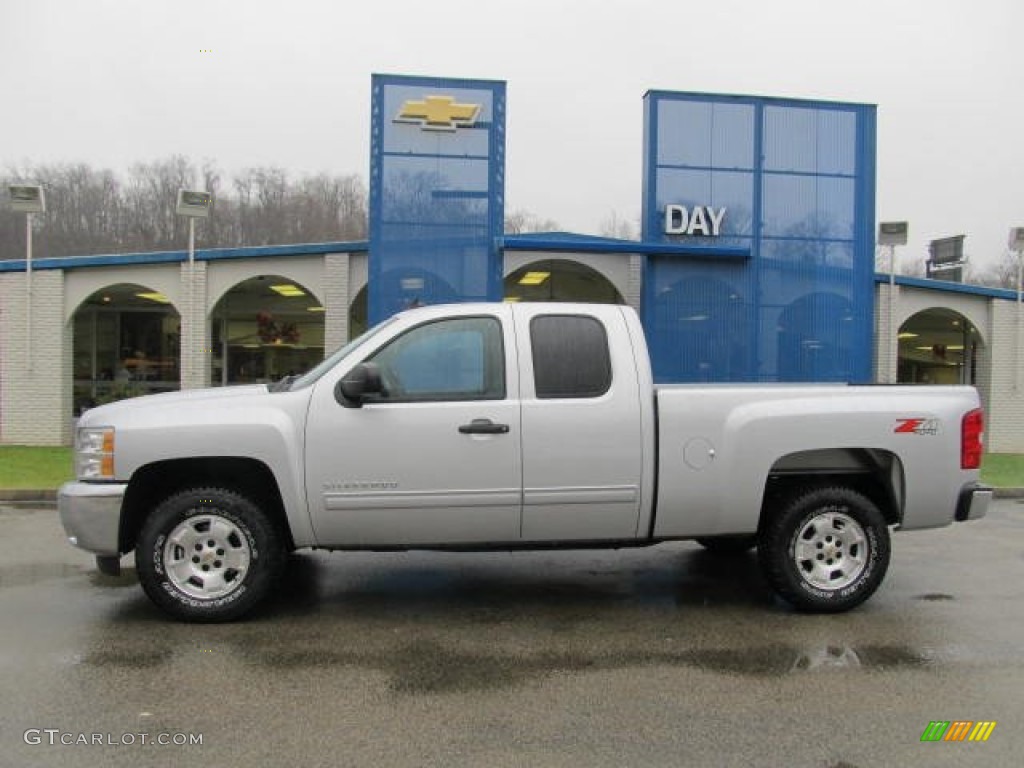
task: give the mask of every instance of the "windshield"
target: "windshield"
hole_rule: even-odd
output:
[[[355,350],[364,344],[393,322],[395,318],[391,317],[376,325],[338,349],[316,366],[301,376],[290,382],[286,390],[296,390],[313,384],[327,372]]]

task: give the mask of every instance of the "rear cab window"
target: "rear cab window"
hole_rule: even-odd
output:
[[[605,394],[610,388],[612,380],[612,368],[607,333],[602,323],[593,317],[582,315],[539,315],[530,321],[530,337],[533,360],[535,393],[538,399],[596,398]]]

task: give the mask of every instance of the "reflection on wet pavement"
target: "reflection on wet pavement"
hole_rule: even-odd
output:
[[[607,654],[578,652],[503,653],[459,650],[435,641],[426,640],[361,651],[348,651],[319,647],[294,648],[243,644],[216,650],[217,664],[239,663],[266,671],[327,670],[333,667],[357,667],[385,673],[392,691],[407,694],[493,689],[513,686],[534,679],[560,673],[575,673],[655,666],[688,667],[718,674],[769,677],[850,669],[879,670],[930,666],[936,662],[935,657],[901,646],[873,646],[855,647],[832,645],[816,648],[776,646],[720,649],[661,651],[638,649]],[[195,663],[196,650],[174,652],[166,646],[146,649],[109,647],[64,659],[67,665],[104,668],[141,669],[170,665],[177,660]]]

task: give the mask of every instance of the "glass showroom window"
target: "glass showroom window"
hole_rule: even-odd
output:
[[[73,357],[74,375],[73,412],[80,413],[85,409],[124,398],[178,389],[180,385],[180,318],[170,303],[163,295],[140,286],[118,285],[94,293],[75,312]]]
[[[277,276],[259,276],[239,283],[226,293],[217,304],[211,316],[212,363],[211,380],[214,385],[268,383],[289,375],[302,374],[324,359],[324,309],[308,290],[285,277]]]

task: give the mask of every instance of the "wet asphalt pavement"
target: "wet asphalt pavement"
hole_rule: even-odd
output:
[[[98,575],[89,556],[66,545],[54,511],[0,507],[0,766],[689,766],[1017,766],[1024,746],[1024,502],[1003,499],[985,520],[936,531],[895,534],[892,567],[879,592],[862,608],[839,616],[800,616],[771,598],[751,556],[720,560],[685,542],[624,551],[463,554],[295,554],[280,596],[254,619],[232,625],[201,626],[170,623],[145,598],[130,567],[120,579]],[[997,721],[987,743],[921,743],[921,734],[932,720]]]

